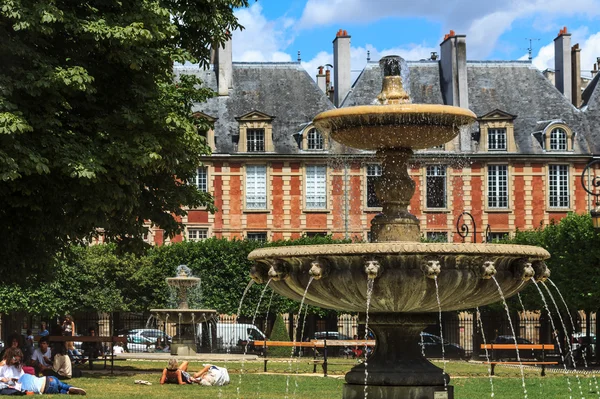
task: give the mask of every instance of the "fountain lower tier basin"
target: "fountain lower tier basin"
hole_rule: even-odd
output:
[[[531,246],[494,244],[467,244],[400,242],[343,244],[265,248],[254,250],[249,255],[249,259],[255,262],[251,275],[257,283],[265,283],[272,278],[270,285],[277,293],[300,302],[306,289],[305,303],[330,309],[359,312],[365,312],[367,300],[367,278],[374,278],[373,290],[369,313],[388,313],[435,312],[467,309],[496,302],[502,299],[493,276],[507,298],[523,289],[531,278],[542,280],[549,276],[549,272],[543,260],[549,258],[549,254],[545,249]],[[438,282],[439,306],[437,298],[434,277]],[[311,277],[315,278],[308,287]]]
[[[217,316],[217,311],[213,309],[151,309],[150,311],[152,315],[156,316],[160,321],[167,322],[183,324],[202,323],[210,320]]]
[[[395,105],[371,105],[342,108],[323,112],[314,118],[314,124],[321,132],[329,134],[336,141],[354,148],[377,150],[383,148],[403,148],[422,149],[446,143],[458,134],[458,127],[475,122],[476,115],[468,109],[453,106],[432,104],[397,104]]]

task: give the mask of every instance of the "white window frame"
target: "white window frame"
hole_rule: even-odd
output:
[[[567,209],[570,208],[570,196],[569,165],[563,164],[554,164],[552,165],[548,165],[548,200],[549,208]]]
[[[305,184],[305,209],[310,210],[327,210],[327,165],[306,165],[305,170],[306,183]]]
[[[324,138],[322,134],[315,128],[310,128],[307,133],[307,150],[320,151],[324,150]]]
[[[206,166],[199,166],[196,171],[196,175],[194,177],[191,182],[192,185],[196,186],[197,189],[202,192],[208,192],[208,167]]]
[[[499,128],[495,127],[493,128],[488,128],[488,151],[507,151],[507,128]]]
[[[245,208],[249,210],[267,210],[267,165],[246,165],[245,196]]]
[[[193,227],[195,228],[187,228],[186,237],[188,241],[192,241],[196,242],[201,241],[208,239],[208,228],[197,228]]]
[[[427,209],[446,209],[448,204],[447,193],[447,169],[446,165],[428,165],[426,168],[426,176],[425,183],[426,181],[425,194],[425,204]],[[443,206],[431,206],[429,203],[429,190],[428,192],[430,178],[434,178],[439,179],[443,181],[443,194],[444,202]]]
[[[509,194],[508,165],[504,164],[496,164],[494,165],[488,165],[487,182],[487,207],[491,209],[508,209]]]
[[[265,128],[248,128],[246,131],[246,152],[265,152]]]
[[[550,133],[550,151],[568,151],[568,146],[567,142],[568,138],[567,132],[561,127],[557,127],[552,129]]]
[[[266,242],[268,239],[268,233],[263,231],[261,232],[247,232],[246,238],[249,240],[253,241]],[[257,238],[260,236],[264,236],[264,240],[263,238]]]
[[[375,180],[382,175],[382,168],[380,164],[366,164],[366,178],[365,197],[366,195],[365,202],[368,208],[380,208],[382,207],[380,199],[376,197],[376,193],[374,192],[376,200],[377,200],[377,204],[369,204],[369,191],[370,181]],[[370,184],[374,185],[374,181]]]

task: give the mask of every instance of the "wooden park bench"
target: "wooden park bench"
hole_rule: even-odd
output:
[[[91,370],[93,367],[93,362],[99,360],[104,360],[104,369],[107,369],[107,362],[110,358],[110,365],[111,375],[114,371],[114,360],[113,345],[120,342],[123,346],[127,341],[127,337],[111,336],[48,336],[50,343],[55,342],[69,342],[110,343],[109,353],[96,358],[90,357],[87,358]],[[38,341],[41,337],[41,335],[34,338]]]
[[[545,376],[545,365],[557,365],[558,361],[546,361],[545,358],[546,351],[553,351],[555,348],[553,344],[517,344],[512,343],[510,344],[482,344],[480,349],[487,349],[492,351],[491,359],[496,359],[494,351],[503,350],[507,350],[514,351],[509,360],[490,360],[483,363],[492,365],[490,375],[495,375],[495,366],[498,364],[523,365],[541,365],[541,376]],[[541,360],[522,360],[519,362],[516,358],[516,351],[517,347],[521,354],[524,351],[532,350],[541,351]]]

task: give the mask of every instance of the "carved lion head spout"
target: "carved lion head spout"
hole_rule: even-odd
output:
[[[316,280],[318,280],[322,278],[324,274],[324,268],[319,261],[316,260],[311,262],[311,267],[309,271],[309,275]]]
[[[252,280],[254,280],[255,283],[260,284],[264,284],[265,280],[260,270],[257,266],[258,265],[253,265],[251,268],[250,272],[250,276]]]
[[[481,268],[482,279],[491,279],[497,272],[495,265],[493,261],[485,261]]]
[[[549,268],[547,266],[544,261],[538,261],[540,260],[532,262],[532,270],[534,270],[534,277],[536,281],[544,282],[549,278],[551,273]]]
[[[532,266],[531,262],[523,258],[513,261],[512,265],[515,276],[519,278],[524,281],[528,281],[534,276],[535,272]]]
[[[270,267],[269,271],[268,272],[268,277],[273,280],[275,281],[279,281],[285,279],[287,276],[287,272],[283,264],[284,263],[279,262],[278,263]]]
[[[439,261],[437,260],[430,260],[421,266],[424,273],[427,278],[436,279],[440,273],[441,271],[441,266]]]
[[[378,276],[380,269],[380,265],[378,261],[374,260],[367,260],[365,263],[365,274],[366,272],[368,278],[370,279],[374,279]]]

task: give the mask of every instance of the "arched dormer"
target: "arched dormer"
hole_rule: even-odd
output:
[[[327,137],[317,130],[312,123],[310,123],[300,131],[300,140],[299,142],[301,150],[312,151],[325,151],[329,149]]]
[[[210,127],[207,129],[198,128],[198,134],[204,137],[206,143],[210,148],[213,153],[216,149],[215,137],[214,130],[214,124],[218,118],[213,117],[202,112],[195,112],[193,115],[194,118],[206,120]]]
[[[274,148],[272,134],[272,123],[274,117],[255,110],[236,118],[239,124],[239,131],[238,152],[274,152]]]
[[[548,124],[544,130],[542,135],[543,139],[543,147],[545,151],[569,152],[573,150],[573,145],[574,133],[563,121],[556,121]]]

